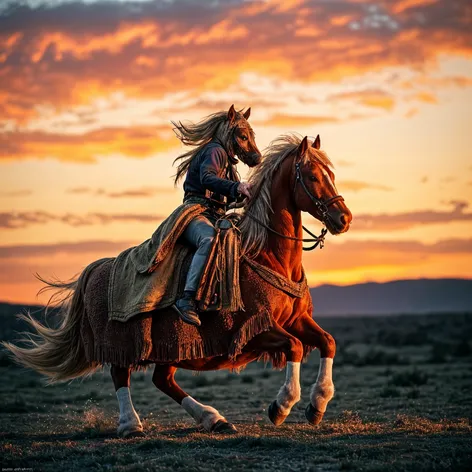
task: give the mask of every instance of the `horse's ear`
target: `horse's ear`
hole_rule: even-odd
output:
[[[319,150],[320,148],[320,138],[319,134],[318,134],[312,145],[312,147]]]
[[[297,152],[297,160],[299,160],[303,158],[309,146],[308,143],[308,138],[309,137],[305,136],[299,145]]]
[[[250,116],[251,110],[250,106],[244,113],[243,115],[246,120],[248,120]]]
[[[233,104],[230,108],[228,112],[228,120],[229,120],[231,124],[234,123],[236,116],[236,111]]]

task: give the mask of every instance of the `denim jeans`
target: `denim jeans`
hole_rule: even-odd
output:
[[[186,291],[196,292],[198,289],[203,270],[206,262],[208,258],[216,231],[214,227],[215,220],[211,216],[204,213],[197,216],[189,223],[183,234],[184,239],[187,243],[196,248],[196,250],[188,272],[184,289]]]

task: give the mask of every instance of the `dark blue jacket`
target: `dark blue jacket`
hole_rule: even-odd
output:
[[[189,193],[196,195],[214,199],[219,201],[223,201],[222,195],[227,197],[226,204],[236,200],[240,195],[237,190],[240,180],[237,172],[235,168],[229,161],[228,155],[223,147],[218,142],[210,142],[199,152],[191,162],[183,185],[184,190],[186,197]]]

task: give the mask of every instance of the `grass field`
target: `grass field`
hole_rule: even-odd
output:
[[[267,418],[267,408],[283,382],[284,373],[256,363],[250,365],[239,376],[225,371],[197,375],[179,370],[177,378],[183,388],[198,400],[213,406],[238,428],[239,433],[231,436],[212,435],[198,430],[182,408],[157,390],[151,382],[152,369],[132,375],[132,398],[145,427],[146,438],[127,440],[117,439],[115,434],[118,409],[111,378],[107,369],[82,382],[45,386],[39,375],[13,365],[3,354],[0,358],[0,431],[2,468],[29,468],[35,471],[117,470],[126,471],[137,470],[192,471],[221,470],[240,471],[279,470],[283,471],[392,470],[426,471],[431,470],[472,470],[472,357],[470,341],[472,337],[472,315],[429,315],[428,316],[362,317],[319,319],[320,324],[334,335],[339,345],[334,367],[335,394],[321,427],[312,427],[306,422],[303,411],[308,401],[309,387],[316,379],[319,357],[316,351],[302,368],[302,399],[284,425],[275,428]],[[14,339],[14,330],[23,328],[13,323],[10,310],[0,315],[0,339]]]

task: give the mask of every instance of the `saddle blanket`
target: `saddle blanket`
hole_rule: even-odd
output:
[[[156,230],[150,238],[138,246],[127,249],[115,258],[112,265],[108,287],[108,319],[125,322],[139,314],[166,308],[172,305],[182,294],[186,276],[195,250],[182,243],[179,238],[193,218],[207,210],[205,205],[197,203],[184,203],[178,207]],[[219,219],[216,225],[216,234],[197,294],[201,309],[210,311],[224,309],[231,311],[237,311],[243,307],[239,286],[239,231],[231,220]]]

